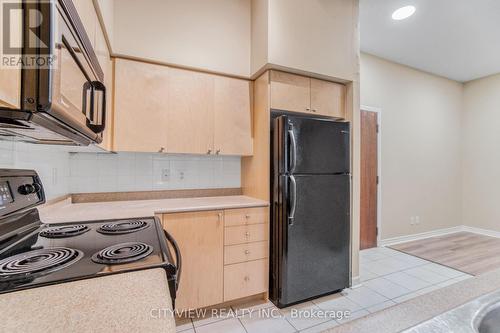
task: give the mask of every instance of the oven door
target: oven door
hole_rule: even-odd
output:
[[[51,130],[55,129],[54,123],[60,123],[62,127],[71,128],[82,139],[72,138],[82,144],[87,144],[91,142],[101,142],[105,123],[105,90],[102,72],[94,52],[73,4],[70,0],[58,0],[49,5],[44,5],[38,8],[42,13],[43,20],[39,27],[39,33],[42,42],[46,42],[49,48],[38,47],[38,54],[43,56],[45,52],[50,52],[50,65],[26,70],[22,83],[33,89],[24,89],[28,93],[35,94],[37,103],[33,112],[37,114],[32,121],[43,118],[43,125],[52,122]],[[35,88],[34,82],[38,82]]]

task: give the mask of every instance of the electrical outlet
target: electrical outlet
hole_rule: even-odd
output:
[[[164,182],[168,182],[170,179],[170,169],[166,168],[164,168],[160,171],[162,171],[161,176],[161,181]]]
[[[412,216],[410,218],[410,225],[413,225],[411,226],[415,225],[415,218],[416,217]]]
[[[415,224],[418,225],[420,224],[420,218],[421,217],[417,216],[415,218]]]
[[[179,178],[180,180],[184,180],[185,176],[184,177],[184,173],[185,172],[181,171],[179,173]]]

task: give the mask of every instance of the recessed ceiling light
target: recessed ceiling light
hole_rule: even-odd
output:
[[[416,9],[415,7],[410,5],[411,6],[405,6],[398,9],[394,11],[392,15],[392,19],[397,20],[403,20],[411,16],[415,13]]]

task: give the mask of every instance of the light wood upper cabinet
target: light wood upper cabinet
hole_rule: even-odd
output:
[[[185,309],[194,309],[216,304],[223,302],[223,276],[224,272],[223,251],[223,234],[224,228],[222,211],[208,211],[204,212],[163,214],[163,226],[174,238],[179,245],[182,257],[182,273],[176,301],[176,308],[180,310]]]
[[[115,59],[114,132],[114,151],[158,152],[166,149],[167,145],[168,103],[169,79],[169,67],[121,59]]]
[[[12,68],[0,68],[0,107],[12,108],[19,109],[20,105],[21,81],[21,70]]]
[[[252,155],[253,150],[252,129],[252,120],[251,105],[252,87],[251,82],[245,80],[216,76],[214,79],[215,84],[214,95],[214,149],[216,154],[235,155]]]
[[[276,109],[288,111],[307,113],[338,118],[345,118],[345,107],[346,89],[344,85],[337,83],[272,70],[270,73],[270,97],[271,109]]]
[[[84,27],[86,33],[90,41],[92,46],[95,47],[96,39],[96,30],[98,23],[97,15],[92,0],[73,0],[75,7]]]
[[[250,81],[222,76],[117,58],[115,65],[114,150],[121,151],[156,152],[200,154],[237,155],[251,155],[253,150],[252,125],[252,85]]]
[[[170,83],[168,93],[169,98],[168,109],[168,121],[166,124],[168,145],[167,146],[167,152],[172,153],[181,153],[204,154],[213,152],[213,139],[214,77],[208,74],[186,70],[171,68],[169,73],[170,77]]]
[[[270,75],[271,83],[271,109],[285,110],[299,112],[309,112],[310,108],[310,79],[306,77],[278,71],[271,71]]]
[[[345,118],[345,100],[346,90],[344,85],[317,79],[311,78],[311,111],[321,115],[340,118]]]
[[[21,100],[21,66],[17,65],[16,67],[4,67],[0,66],[0,107],[12,108],[19,109]],[[11,43],[14,45],[22,45],[22,15],[12,15],[11,19],[10,32]],[[4,5],[1,1],[0,5]]]

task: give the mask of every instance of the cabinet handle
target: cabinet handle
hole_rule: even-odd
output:
[[[245,254],[248,254],[246,255],[250,254],[250,251],[249,250],[245,250]]]
[[[163,147],[161,147],[158,152],[161,153],[163,153],[165,150],[165,148]]]
[[[223,218],[222,213],[218,213],[218,221],[221,222],[222,220],[222,216]]]
[[[316,109],[312,109],[312,112],[317,112],[317,110]]]
[[[217,149],[216,152],[217,156],[219,154],[221,150],[219,149]]]
[[[245,279],[243,280],[248,282],[250,279],[250,277],[249,276],[245,276],[244,278]]]
[[[207,152],[207,154],[211,154],[212,150],[210,149],[208,149]]]
[[[248,239],[250,235],[251,234],[247,231],[245,234],[245,237]]]
[[[245,216],[246,219],[249,219],[250,217],[249,213],[248,215],[247,213]]]
[[[310,111],[310,108],[306,108],[306,111]]]

